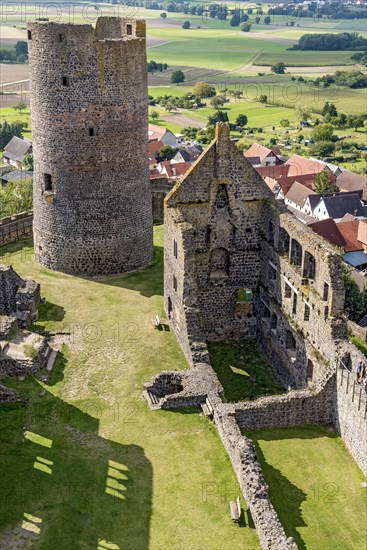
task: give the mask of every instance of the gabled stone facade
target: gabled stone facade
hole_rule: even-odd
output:
[[[187,310],[195,308],[204,340],[237,340],[248,337],[258,337],[279,377],[286,386],[304,387],[307,381],[314,381],[323,374],[326,366],[335,360],[333,340],[346,337],[346,326],[341,317],[344,305],[344,294],[340,253],[320,237],[304,226],[275,199],[262,179],[230,140],[228,126],[220,123],[216,130],[216,138],[205,153],[197,161],[181,183],[177,184],[165,200],[165,307],[183,348],[188,349]]]

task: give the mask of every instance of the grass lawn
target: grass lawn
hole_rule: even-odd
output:
[[[162,370],[187,368],[187,363],[173,333],[153,330],[151,319],[157,313],[163,317],[163,226],[155,226],[155,260],[147,269],[133,274],[92,280],[74,277],[52,272],[34,263],[31,241],[24,241],[2,248],[1,263],[11,263],[22,276],[34,278],[41,283],[42,294],[46,299],[35,327],[39,332],[45,329],[64,334],[58,336],[64,344],[48,386],[33,378],[20,382],[13,379],[5,381],[29,398],[29,404],[0,408],[0,491],[0,548],[12,549],[19,539],[19,548],[26,548],[25,536],[35,550],[57,548],[68,550],[110,549],[137,550],[185,549],[197,550],[198,546],[218,550],[259,549],[255,529],[235,527],[230,520],[228,501],[238,494],[236,479],[215,427],[196,411],[175,412],[151,411],[142,396],[142,383]]]
[[[300,549],[335,550],[365,550],[367,537],[367,488],[361,486],[364,477],[345,448],[340,438],[328,428],[308,426],[301,428],[265,430],[245,434],[255,441],[258,457],[266,480],[270,489],[270,497],[288,536],[292,536]]]
[[[216,373],[224,389],[224,399],[228,402],[232,402],[244,400],[251,400],[260,396],[284,393],[284,389],[276,380],[265,358],[261,353],[257,344],[254,340],[241,345],[217,343],[209,343],[208,346],[212,366]]]

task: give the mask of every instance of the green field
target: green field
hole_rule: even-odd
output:
[[[270,497],[288,536],[293,537],[299,549],[336,550],[364,550],[367,538],[367,488],[360,486],[365,478],[349,455],[342,442],[329,428],[317,427],[305,427],[294,429],[278,429],[254,432],[247,434],[254,440],[258,457],[267,483],[270,489]]]

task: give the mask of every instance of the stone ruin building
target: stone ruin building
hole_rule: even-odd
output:
[[[0,265],[0,378],[17,376],[23,377],[37,372],[46,365],[51,357],[53,361],[56,356],[49,346],[46,338],[26,330],[32,323],[38,319],[38,309],[40,301],[40,286],[35,280],[24,280],[8,265]],[[13,391],[0,384],[0,402],[7,402],[16,401],[20,399]]]
[[[147,148],[148,110],[146,58],[146,21],[113,17],[102,17],[97,20],[95,29],[89,24],[63,24],[41,20],[27,23],[31,93],[31,120],[35,163],[34,176],[34,236],[36,260],[46,267],[66,273],[82,275],[102,275],[132,271],[149,263],[153,256],[153,233],[151,196]]]
[[[363,473],[367,474],[367,456],[366,401],[361,388],[352,392],[349,368],[364,357],[348,342],[346,320],[343,314],[345,296],[340,252],[299,222],[272,194],[263,180],[231,141],[228,124],[218,124],[213,142],[165,199],[164,294],[165,310],[191,368],[184,371],[165,371],[145,385],[145,395],[154,410],[203,405],[212,416],[231,461],[255,523],[263,548],[296,548],[294,541],[287,538],[269,499],[268,489],[257,461],[254,445],[244,434],[245,430],[313,424],[334,424]],[[239,341],[254,337],[259,343],[277,377],[285,387],[285,394],[236,403],[224,403],[221,398],[223,390],[210,364],[207,341]]]

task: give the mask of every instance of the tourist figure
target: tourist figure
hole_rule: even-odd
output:
[[[357,382],[359,382],[361,378],[362,372],[362,363],[360,360],[357,365],[356,374],[357,378]]]

